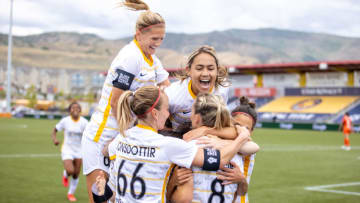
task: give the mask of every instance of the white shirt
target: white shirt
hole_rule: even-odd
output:
[[[68,147],[76,149],[80,149],[81,145],[81,141],[82,135],[88,122],[84,117],[80,116],[78,120],[73,120],[71,116],[67,116],[63,118],[56,125],[55,127],[57,131],[64,131],[64,143],[62,143]]]
[[[169,98],[169,102],[170,120],[172,124],[172,127],[175,132],[181,132],[183,128],[191,127],[191,122],[190,117],[193,104],[197,96],[192,92],[191,85],[191,80],[192,79],[188,78],[183,81],[179,81],[173,82],[170,86],[165,89],[165,92]],[[227,104],[229,88],[220,86],[218,88],[211,91],[213,94],[218,95],[222,97],[225,105]]]
[[[116,189],[116,201],[127,202],[165,202],[166,191],[166,187],[170,173],[175,164],[189,169],[197,152],[198,148],[194,143],[187,143],[184,141],[176,138],[166,137],[158,133],[149,126],[138,125],[127,130],[124,138],[120,133],[116,139],[116,158],[114,166],[115,176],[111,172],[110,185]]]
[[[129,43],[129,44],[122,48],[113,61],[109,70],[103,86],[102,93],[98,106],[91,118],[90,123],[87,127],[85,133],[88,137],[96,142],[105,143],[114,138],[118,133],[118,126],[110,105],[111,97],[111,93],[113,86],[121,89],[134,91],[143,86],[159,84],[168,78],[168,72],[163,67],[159,59],[155,55],[151,55],[150,59],[144,55],[137,41],[135,39]]]
[[[222,202],[219,200],[223,199],[225,203],[229,203],[233,202],[235,193],[237,190],[238,184],[221,185],[222,181],[217,179],[216,172],[210,171],[205,171],[198,167],[193,167],[194,187],[193,202]],[[243,174],[243,163],[241,155],[236,154],[232,160],[234,162],[238,165]],[[227,164],[225,167],[229,168],[234,166]]]

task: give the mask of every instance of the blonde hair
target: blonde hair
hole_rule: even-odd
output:
[[[117,121],[119,125],[119,130],[121,134],[125,136],[124,131],[129,128],[133,120],[133,113],[140,119],[146,118],[146,113],[155,103],[158,97],[160,97],[162,92],[158,87],[154,86],[143,86],[134,93],[130,91],[126,91],[122,93],[118,101],[117,108]],[[158,110],[159,110],[162,102],[161,97],[157,104],[153,107]]]
[[[139,10],[145,10],[145,12],[142,12],[138,18],[136,24],[136,30],[139,30],[140,32],[144,32],[148,30],[144,28],[149,28],[149,26],[157,25],[161,26],[165,26],[165,22],[161,15],[158,13],[152,12],[147,4],[141,0],[124,0],[124,2],[122,2],[118,5],[128,8],[130,10],[138,11]]]
[[[231,119],[230,113],[229,112],[223,101],[222,97],[215,95],[207,93],[200,93],[197,97],[195,102],[194,104],[194,108],[195,114],[200,114],[202,121],[203,125],[208,127],[212,127],[218,130],[219,130],[226,127],[230,127]]]
[[[230,82],[228,80],[228,73],[227,69],[219,64],[219,61],[214,48],[210,46],[204,45],[199,48],[192,53],[190,55],[187,60],[186,69],[180,73],[176,74],[176,77],[182,81],[183,81],[189,77],[186,70],[190,70],[195,58],[202,53],[204,53],[208,54],[214,58],[215,60],[217,71],[217,77],[215,83],[215,87],[216,89],[219,85],[225,87],[230,86]]]

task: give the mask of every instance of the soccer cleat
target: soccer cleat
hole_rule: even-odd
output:
[[[344,145],[340,147],[344,150],[346,150],[346,146]]]
[[[74,202],[77,201],[77,200],[73,194],[67,194],[67,198],[70,202]]]
[[[345,149],[346,151],[350,151],[351,149],[350,145],[349,147],[348,145]]]
[[[68,178],[64,176],[62,178],[62,182],[64,186],[64,187],[68,187],[69,182],[68,184]]]

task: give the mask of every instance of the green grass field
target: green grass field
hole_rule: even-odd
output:
[[[291,130],[256,129],[253,138],[263,149],[257,153],[254,171],[251,180],[249,191],[250,203],[306,203],[312,202],[321,203],[344,203],[360,202],[360,134],[352,134],[350,138],[352,146],[352,151],[344,151],[339,148],[343,143],[341,132],[323,132]],[[60,156],[60,147],[55,147],[52,143],[50,137],[51,132],[57,121],[53,120],[19,119],[0,119],[0,160],[1,164],[0,175],[1,179],[0,192],[0,203],[36,202],[40,203],[45,202],[58,203],[67,202],[66,198],[67,188],[62,187],[61,178],[63,168]],[[81,174],[79,186],[76,193],[79,202],[87,202],[87,196],[84,176]],[[325,186],[327,192],[309,191],[303,188],[313,186]],[[58,133],[59,138],[63,137]],[[345,184],[337,186],[335,184]]]

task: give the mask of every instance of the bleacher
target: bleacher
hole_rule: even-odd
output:
[[[352,96],[284,96],[272,101],[258,109],[259,115],[259,121],[270,122],[286,122],[309,123],[321,123],[328,122],[332,118],[352,104],[357,101],[360,97]],[[359,109],[355,108],[360,112],[360,106]]]

